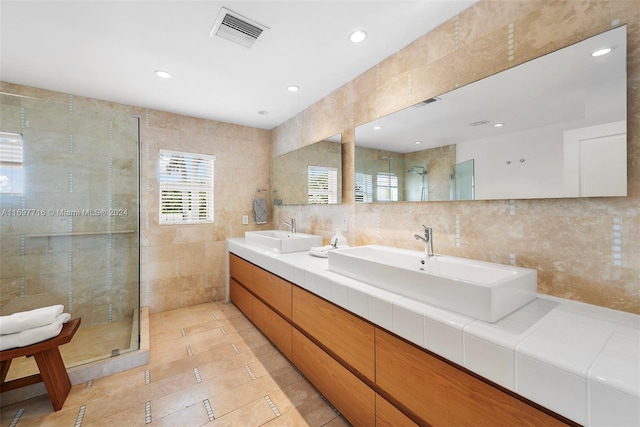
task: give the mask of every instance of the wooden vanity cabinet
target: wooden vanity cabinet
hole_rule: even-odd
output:
[[[381,329],[376,328],[376,384],[379,389],[426,423],[433,426],[505,426],[509,425],[528,426],[558,426],[566,424],[526,403],[417,347],[400,339]]]
[[[294,286],[293,291],[293,322],[315,340],[323,345],[365,379],[373,383],[375,379],[374,374],[375,369],[374,344],[374,326],[337,306],[318,297],[310,292]]]

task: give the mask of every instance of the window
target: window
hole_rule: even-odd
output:
[[[336,204],[338,200],[337,168],[318,166],[308,166],[308,204]]]
[[[22,135],[13,133],[0,132],[0,194],[13,195],[22,195],[24,192],[23,155],[23,139]]]
[[[386,173],[378,172],[377,177],[377,201],[398,201],[398,179],[396,175],[391,173]]]
[[[159,174],[160,206],[160,212],[159,219],[161,224],[209,223],[213,223],[214,201],[213,193],[214,185],[214,166],[215,156],[208,155],[164,150],[160,150]]]
[[[363,173],[356,172],[355,177],[355,203],[371,203],[373,200],[373,192],[372,175]]]

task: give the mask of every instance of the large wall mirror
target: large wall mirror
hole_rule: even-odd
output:
[[[272,164],[272,176],[273,204],[278,205],[323,204],[341,204],[342,192],[342,154],[341,133],[323,140],[282,155],[275,158]]]
[[[356,128],[355,169],[355,200],[360,202],[471,200],[623,196],[627,195],[626,90],[626,27],[622,26],[423,102]],[[611,49],[608,53],[597,55],[597,51],[604,48]]]

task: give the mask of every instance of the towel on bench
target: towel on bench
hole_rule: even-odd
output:
[[[35,328],[52,324],[56,319],[56,317],[62,313],[64,309],[64,305],[51,305],[53,306],[44,307],[28,311],[15,313],[8,316],[0,316],[0,334],[2,335],[18,333],[28,329]]]
[[[13,334],[0,335],[0,351],[18,347],[25,347],[57,336],[62,329],[63,324],[67,322],[72,316],[68,313],[61,313],[55,317],[54,321],[47,325],[29,329]]]

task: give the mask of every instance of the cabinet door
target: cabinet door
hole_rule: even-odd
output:
[[[293,293],[293,322],[332,352],[339,358],[372,382],[374,381],[374,326],[335,305],[320,298],[309,292],[294,286]]]
[[[564,425],[561,421],[496,388],[408,343],[397,338],[383,330],[376,328],[376,382],[379,387],[404,405],[407,409],[432,426],[495,426],[499,425],[538,426]]]
[[[230,275],[240,283],[246,286],[253,281],[253,272],[257,267],[245,260],[233,254],[229,254],[229,261]]]
[[[262,299],[285,318],[291,319],[291,299],[292,285],[283,279],[266,271],[256,267],[253,277],[253,282],[249,285],[249,289]]]
[[[252,310],[253,316],[252,321],[287,358],[291,360],[291,335],[292,327],[288,322],[262,302],[254,297]]]
[[[292,285],[285,280],[269,272],[262,269],[235,255],[230,254],[230,275],[247,289],[260,298],[287,319],[291,319],[291,291]]]
[[[313,384],[342,414],[347,420],[355,426],[362,426],[369,427],[375,425],[375,392],[353,374],[297,330],[293,329],[292,334],[293,340],[292,344],[293,362]]]
[[[232,278],[230,280],[230,289],[229,289],[231,301],[250,319],[252,319],[252,301],[254,298],[246,289],[239,284]]]

